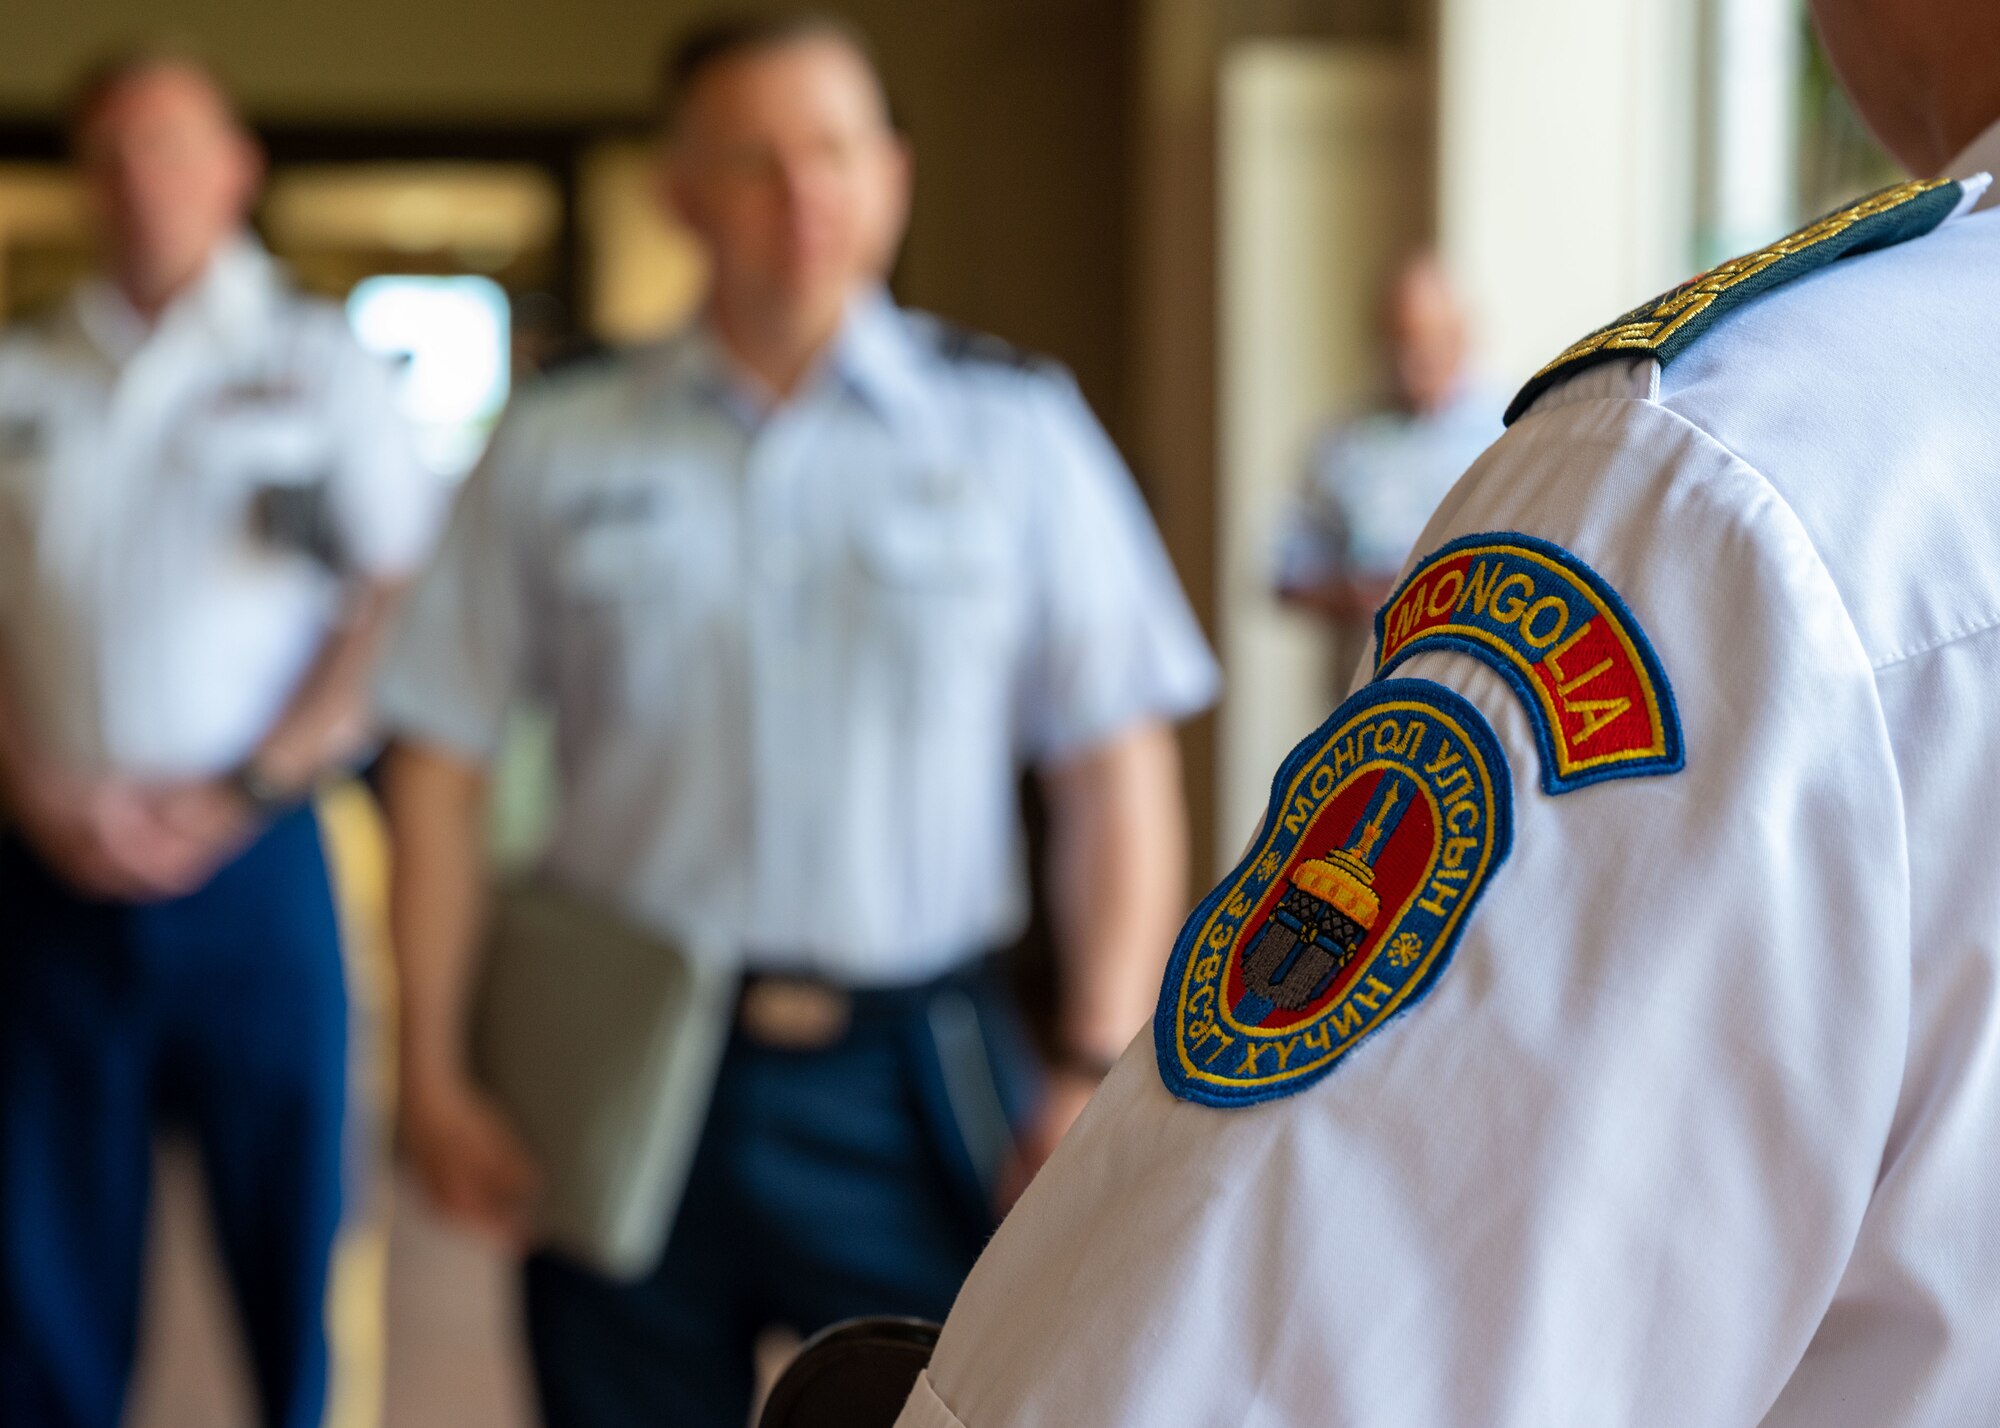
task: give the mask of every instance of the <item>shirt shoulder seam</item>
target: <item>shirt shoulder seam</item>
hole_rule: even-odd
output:
[[[1817,542],[1813,540],[1794,507],[1767,474],[1714,434],[1662,400],[1629,398],[1606,398],[1606,400],[1640,400],[1668,414],[1672,420],[1695,433],[1698,438],[1753,475],[1801,535],[1836,602],[1853,645],[1869,675],[1869,696],[1876,715],[1876,729],[1887,758],[1887,772],[1895,787],[1897,820],[1905,832],[1903,874],[1906,886],[1909,875],[1907,844],[1908,817],[1902,766],[1896,757],[1879,681],[1881,666],[1876,662]]]
[[[1987,612],[1948,632],[1897,650],[1873,662],[1872,668],[1879,675],[1905,663],[1946,649],[2000,628],[2000,612]]]
[[[1657,409],[1752,476],[1782,510],[1811,551],[1816,565],[1836,599],[1843,620],[1863,665],[1873,674],[1884,666],[1870,651],[1852,612],[1821,551],[1784,493],[1763,471],[1707,429],[1661,399],[1624,394],[1594,394],[1563,405],[1577,407],[1594,404],[1634,404]],[[1972,633],[1975,629],[1944,637],[1940,643]],[[1541,416],[1547,409],[1539,407],[1527,416]],[[1901,656],[1887,656],[1888,663]],[[1993,621],[2000,624],[2000,614]]]
[[[1704,442],[1753,475],[1772,500],[1780,506],[1812,552],[1815,564],[1834,593],[1844,622],[1864,662],[1873,670],[1875,662],[1854,615],[1819,546],[1786,496],[1765,472],[1709,430],[1663,400],[1634,398],[1606,398],[1602,400],[1626,400],[1641,401],[1667,414],[1671,419],[1694,433]]]
[[[1877,655],[1868,648],[1845,598],[1840,597],[1841,612],[1873,674],[1879,674],[1899,664],[1984,633],[2000,625],[2000,611],[1987,611],[1945,633]],[[1708,430],[1661,400],[1647,403],[1658,406],[1756,476],[1773,498],[1783,506],[1803,533],[1804,525],[1784,495],[1765,473]],[[1817,543],[1808,536],[1807,540],[1817,563],[1838,596],[1839,586],[1834,580]],[[1603,400],[1640,400],[1635,398],[1599,398]]]

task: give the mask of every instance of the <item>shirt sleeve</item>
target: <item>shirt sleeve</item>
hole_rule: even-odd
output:
[[[1273,543],[1274,584],[1282,591],[1313,588],[1346,573],[1352,542],[1350,523],[1340,495],[1340,467],[1343,457],[1343,443],[1338,433],[1330,433],[1316,443],[1302,473],[1299,489],[1285,505]]]
[[[1051,381],[1035,398],[1032,464],[1037,468],[1033,550],[1036,604],[1021,722],[1027,754],[1037,760],[1055,759],[1105,740],[1144,720],[1186,718],[1213,703],[1220,675],[1155,527],[1126,466],[1072,383]]]
[[[333,368],[334,402],[342,428],[329,493],[331,512],[344,556],[356,573],[380,579],[396,579],[416,573],[433,547],[449,507],[450,486],[420,460],[412,430],[397,407],[392,380],[384,362],[352,342],[341,330],[328,357]]]
[[[531,579],[518,485],[523,475],[517,417],[507,417],[481,464],[466,481],[436,557],[411,591],[377,681],[378,714],[388,733],[438,743],[482,761],[497,750],[507,713],[521,697],[529,678]]]
[[[1623,598],[1673,683],[1686,743],[1680,771],[1547,793],[1528,705],[1490,665],[1456,649],[1419,654],[1395,673],[1456,690],[1490,722],[1511,775],[1514,841],[1429,997],[1380,1028],[1316,1083],[1285,1097],[1224,1109],[1178,1100],[1164,1087],[1150,1034],[1138,1040],[991,1243],[961,1293],[905,1427],[1023,1428],[1044,1423],[1298,1425],[1752,1424],[1761,1421],[1825,1315],[1881,1171],[1903,1069],[1910,1003],[1909,884],[1899,786],[1870,664],[1831,577],[1796,518],[1759,475],[1683,420],[1642,400],[1601,400],[1530,414],[1493,450],[1424,537],[1423,551],[1462,535],[1522,531],[1581,555]]]

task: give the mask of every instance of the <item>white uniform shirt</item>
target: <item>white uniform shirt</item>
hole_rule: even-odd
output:
[[[1589,368],[1546,393],[1460,484],[1423,537],[1420,552],[1477,532],[1524,531],[1577,553],[1623,597],[1673,683],[1686,745],[1682,771],[1547,794],[1525,704],[1492,667],[1455,649],[1421,653],[1395,672],[1457,690],[1490,721],[1512,770],[1513,842],[1433,991],[1313,1084],[1284,1099],[1220,1110],[1169,1095],[1147,1036],[1127,1055],[975,1267],[901,1428],[1210,1428],[1965,1428],[2000,1421],[2000,847],[1991,808],[2000,779],[2000,409],[1991,385],[2000,363],[2000,213],[1977,213],[1898,247],[1833,263],[1727,316],[1667,368],[1640,356]]]
[[[1339,576],[1388,579],[1400,568],[1432,512],[1461,475],[1501,433],[1504,399],[1479,384],[1465,384],[1437,411],[1420,415],[1383,411],[1335,426],[1315,444],[1300,491],[1289,509],[1276,543],[1277,584],[1286,589],[1317,585]]]
[[[555,712],[559,792],[549,871],[661,928],[861,984],[921,979],[1016,935],[1023,913],[1015,786],[1021,762],[1058,759],[1150,718],[1181,718],[1211,700],[1216,671],[1129,475],[1068,379],[1029,369],[873,296],[855,307],[823,371],[791,401],[767,415],[734,389],[713,339],[700,327],[633,359],[558,377],[516,403],[471,488],[384,670],[381,704],[390,727],[484,760],[511,705],[537,697]]]
[[[388,374],[349,337],[339,309],[295,295],[262,250],[245,238],[218,252],[205,275],[149,329],[109,284],[90,282],[50,320],[0,337],[0,633],[32,722],[60,753],[81,766],[157,777],[218,773],[247,757],[277,718],[339,615],[344,577],[404,575],[425,556],[445,495],[417,460],[406,426],[393,409]]]

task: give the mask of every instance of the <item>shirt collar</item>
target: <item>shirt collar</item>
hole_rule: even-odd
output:
[[[831,388],[853,394],[885,420],[899,425],[923,411],[923,366],[906,317],[883,290],[871,287],[852,299],[818,372],[809,376],[792,400],[806,400]],[[756,395],[744,389],[710,323],[699,319],[671,341],[657,359],[660,378],[672,387],[722,407],[747,427],[755,426],[770,414]]]
[[[705,319],[698,319],[669,341],[658,356],[655,371],[662,386],[696,400],[721,406],[747,428],[756,425],[763,415],[756,397],[745,389],[733,370],[711,325]]]
[[[853,300],[829,358],[829,371],[886,420],[898,424],[910,420],[926,409],[925,366],[907,318],[882,288],[871,288]]]
[[[202,333],[225,341],[249,330],[260,316],[277,284],[277,265],[255,238],[246,233],[225,242],[211,257],[201,276],[149,325],[115,284],[101,276],[86,280],[73,299],[76,320],[90,341],[116,366],[123,366],[156,337],[171,333]]]
[[[1965,179],[1981,173],[2000,174],[2000,119],[1995,119],[1944,171],[1951,177]],[[2000,205],[2000,185],[1991,185],[1972,206],[1975,212]]]

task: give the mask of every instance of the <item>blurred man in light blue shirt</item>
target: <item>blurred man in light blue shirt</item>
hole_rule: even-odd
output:
[[[1284,523],[1277,551],[1276,585],[1282,598],[1351,627],[1364,623],[1382,602],[1430,515],[1461,474],[1501,434],[1504,398],[1468,373],[1466,316],[1439,260],[1425,251],[1400,265],[1385,297],[1383,323],[1393,389],[1390,407],[1334,426],[1315,444],[1300,492]]]
[[[343,1223],[353,1223],[357,1112],[349,1093],[350,1014],[337,910],[313,795],[368,750],[371,672],[403,587],[428,554],[446,503],[394,407],[390,371],[356,344],[339,309],[301,293],[246,229],[263,159],[222,85],[197,57],[138,45],[93,65],[72,97],[70,140],[100,267],[57,311],[0,333],[0,1425],[110,1428],[122,1419],[138,1329],[155,1131],[169,1126],[193,1139],[266,1428],[317,1428],[344,1380],[329,1313]]]
[[[478,809],[505,714],[536,698],[554,710],[561,805],[546,874],[662,933],[728,949],[747,979],[700,1148],[662,1263],[640,1283],[615,1283],[552,1253],[528,1262],[527,1321],[550,1428],[667,1422],[737,1428],[749,1409],[754,1337],[774,1323],[806,1333],[855,1313],[942,1314],[991,1227],[996,1202],[1038,1163],[1148,1015],[1184,889],[1185,832],[1171,724],[1211,701],[1218,674],[1128,472],[1065,373],[995,342],[898,308],[880,287],[907,209],[908,158],[862,44],[836,21],[726,22],[686,42],[670,64],[662,186],[710,255],[713,286],[701,319],[657,348],[560,378],[519,402],[467,493],[439,563],[419,589],[382,689],[386,721],[400,736],[387,779],[400,860],[395,908],[405,980],[406,1136],[433,1195],[466,1220],[519,1237],[535,1174],[506,1123],[467,1077],[460,1028],[479,911]],[[1051,900],[1066,973],[1054,1068],[1024,1077],[990,955],[1020,933],[1026,911],[1016,787],[1024,766],[1040,773],[1051,809]],[[988,1062],[970,1069],[946,1043],[971,1012]]]

